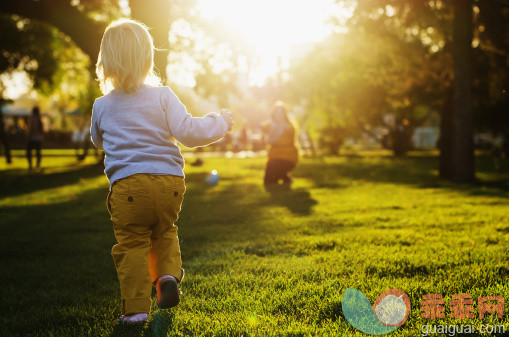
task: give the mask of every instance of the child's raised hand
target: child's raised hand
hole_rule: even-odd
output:
[[[228,127],[228,131],[231,131],[233,126],[233,121],[231,113],[226,110],[227,109],[222,109],[221,111],[221,115],[225,121]]]

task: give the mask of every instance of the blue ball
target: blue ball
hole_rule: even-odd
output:
[[[206,179],[206,182],[209,184],[214,185],[218,183],[219,179],[219,175],[216,170],[212,170],[211,173],[209,173]]]

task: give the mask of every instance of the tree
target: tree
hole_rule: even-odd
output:
[[[473,135],[474,127],[474,108],[483,109],[480,119],[487,118],[489,111],[501,111],[506,95],[498,94],[507,92],[507,66],[509,22],[509,3],[505,0],[456,0],[450,1],[436,0],[416,1],[394,0],[378,0],[352,1],[344,0],[337,3],[356,6],[354,13],[347,25],[339,28],[350,30],[343,36],[355,35],[358,40],[349,40],[365,45],[364,53],[378,55],[372,59],[367,58],[359,47],[356,54],[361,65],[352,62],[342,68],[314,63],[311,69],[324,68],[325,77],[333,78],[344,77],[351,66],[358,71],[348,82],[356,78],[362,83],[361,87],[352,84],[351,88],[368,90],[367,78],[363,74],[367,73],[380,79],[378,87],[385,90],[386,104],[400,121],[408,120],[410,126],[414,126],[433,109],[441,114],[440,157],[440,172],[442,177],[457,181],[470,181],[474,179]],[[351,92],[338,86],[336,80],[330,80],[318,98],[325,100],[337,93]],[[387,112],[377,108],[374,115],[354,113],[355,119],[361,119],[360,124],[383,124],[376,115]],[[491,120],[503,121],[501,113],[492,112]],[[346,95],[347,100],[359,100],[354,96]],[[423,116],[419,116],[418,110],[427,111]],[[344,61],[343,50],[337,54]],[[342,44],[343,49],[349,49],[349,44]],[[321,77],[312,76],[311,81]],[[383,41],[380,47],[377,41]],[[413,121],[407,117],[415,117]]]
[[[167,73],[168,57],[170,52],[169,33],[172,26],[178,19],[190,19],[191,15],[190,9],[195,5],[195,0],[136,0],[131,0],[129,4],[132,18],[142,22],[151,28],[150,32],[154,40],[155,47],[158,49],[154,56],[154,62],[160,76],[165,83],[167,79]]]
[[[500,68],[494,62],[486,62],[486,59],[492,59],[494,54],[500,53],[505,54],[505,59],[502,63],[502,68],[506,68],[509,26],[508,21],[509,3],[504,0],[455,0],[447,2],[442,0],[409,2],[392,0],[394,1],[366,1],[367,5],[380,9],[389,6],[394,6],[401,14],[406,11],[411,13],[405,23],[407,27],[417,27],[421,30],[431,28],[441,33],[438,40],[444,46],[437,51],[448,56],[452,59],[452,66],[445,62],[443,66],[444,70],[450,66],[453,82],[443,87],[442,93],[444,97],[441,122],[440,159],[440,175],[445,178],[456,181],[466,182],[471,181],[475,178],[473,135],[474,127],[473,100],[482,101],[482,96],[494,98],[492,94],[488,94],[480,90],[472,91],[473,84],[481,82],[479,78],[494,72],[500,72]],[[476,43],[477,54],[483,54],[487,56],[484,60],[477,58],[479,62],[474,64],[472,57],[472,43]],[[497,99],[492,99],[489,105],[485,105],[489,110],[489,106],[497,105]],[[490,87],[498,86],[503,91],[505,86],[490,82]],[[474,68],[484,68],[484,74],[476,73]]]
[[[411,138],[415,127],[422,125],[441,106],[442,98],[439,90],[446,82],[447,75],[440,68],[443,61],[441,56],[427,51],[428,48],[402,28],[399,21],[392,17],[388,17],[386,22],[379,18],[374,19],[364,12],[349,28],[349,32],[336,34],[319,45],[314,52],[291,69],[291,89],[294,99],[298,100],[302,97],[309,97],[308,108],[315,112],[314,123],[319,122],[320,126],[314,126],[330,135],[331,129],[344,130],[342,137],[359,137],[362,133],[370,135],[381,142],[398,156],[404,155],[412,146]],[[388,131],[383,140],[378,130],[381,127]]]
[[[34,19],[54,26],[71,38],[81,50],[89,56],[91,60],[96,60],[99,50],[102,35],[106,26],[106,22],[92,19],[85,10],[87,4],[97,8],[99,1],[84,1],[79,5],[68,0],[42,0],[38,1],[32,0],[19,0],[15,1],[0,1],[0,12],[17,15],[23,18]],[[113,1],[109,3],[113,6]]]
[[[38,22],[24,21],[12,16],[0,14],[0,29],[3,33],[0,37],[0,74],[10,73],[16,70],[22,70],[32,79],[35,88],[40,88],[46,84],[51,84],[53,81],[53,76],[58,66],[58,59],[51,49],[43,48],[40,45],[52,45],[57,37],[50,26]],[[3,144],[7,162],[11,163],[10,146],[5,130],[2,111],[1,110],[4,105],[10,101],[4,98],[4,84],[0,82],[0,138]]]
[[[16,1],[0,1],[0,12],[17,15],[24,18],[34,19],[51,24],[73,40],[80,49],[90,57],[92,66],[97,58],[103,33],[109,21],[122,15],[118,0],[83,0],[79,1],[61,0],[18,0]],[[168,34],[171,24],[176,20],[176,16],[170,13],[178,13],[187,18],[185,8],[189,8],[194,1],[170,0],[131,0],[130,5],[132,17],[143,22],[152,28],[151,32],[156,47],[161,50],[156,53],[155,64],[162,78],[166,78],[166,71],[168,51]]]
[[[473,34],[472,5],[472,0],[455,0],[451,2],[454,17],[453,22],[452,55],[454,63],[453,104],[450,129],[446,131],[451,133],[450,154],[450,158],[441,158],[449,163],[451,169],[441,174],[445,177],[456,181],[465,182],[473,181],[475,178],[475,170],[473,136],[473,125],[472,72],[473,65],[472,58],[472,38]]]

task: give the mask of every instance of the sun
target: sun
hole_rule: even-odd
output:
[[[281,63],[287,63],[291,57],[292,47],[320,41],[328,35],[331,30],[327,23],[331,9],[334,4],[334,0],[199,0],[198,4],[203,16],[210,18],[218,18],[225,22],[229,27],[239,33],[254,49],[259,60],[257,75],[254,81],[258,82],[276,72]]]

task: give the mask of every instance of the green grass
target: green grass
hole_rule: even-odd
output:
[[[509,162],[501,162],[502,173],[493,171],[493,160],[487,157],[478,158],[479,184],[457,185],[442,181],[437,176],[437,157],[431,154],[412,154],[408,158],[398,159],[376,153],[329,158],[303,159],[295,174],[293,191],[279,190],[269,196],[262,188],[264,158],[236,159],[207,158],[204,167],[186,167],[187,191],[178,225],[186,278],[182,285],[183,296],[181,304],[173,310],[153,310],[150,322],[141,328],[125,328],[115,323],[120,311],[118,282],[110,253],[114,238],[105,204],[107,182],[100,167],[87,163],[77,166],[72,157],[60,157],[57,152],[42,162],[47,167],[42,173],[26,174],[24,158],[16,158],[12,167],[0,162],[0,228],[3,238],[0,248],[0,291],[1,298],[0,336],[273,336],[364,336],[345,321],[341,307],[342,294],[347,287],[360,289],[373,302],[385,289],[398,288],[409,294],[412,308],[408,322],[389,336],[418,336],[422,324],[503,324],[509,329]],[[428,293],[443,293],[447,303],[455,293],[470,293],[477,303],[477,296],[500,295],[506,300],[504,319],[421,319],[419,301]],[[222,179],[216,187],[205,184],[206,173],[217,168]]]

